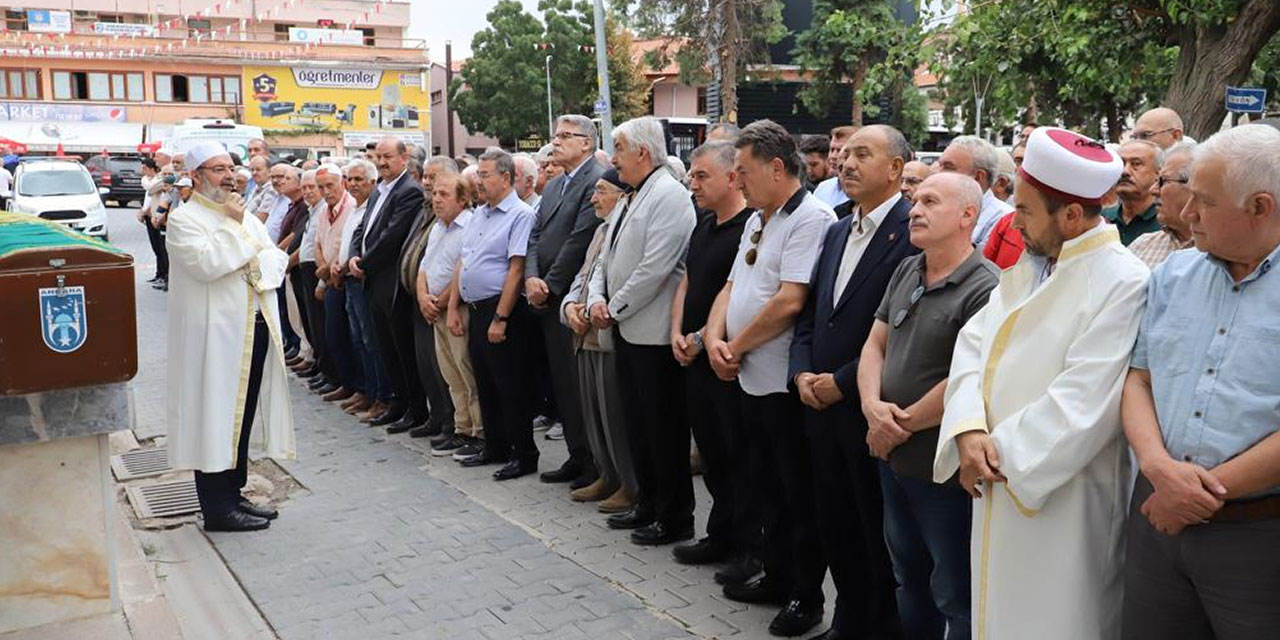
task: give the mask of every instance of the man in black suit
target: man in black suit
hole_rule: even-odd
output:
[[[903,135],[891,126],[873,125],[861,129],[848,140],[840,177],[844,190],[859,206],[828,229],[812,279],[807,302],[797,323],[790,353],[790,380],[805,406],[805,430],[810,445],[823,543],[838,594],[832,627],[821,638],[828,640],[851,638],[893,638],[901,635],[896,609],[894,577],[884,540],[881,491],[877,466],[866,445],[867,426],[857,391],[856,376],[860,353],[875,319],[874,314],[900,260],[919,251],[909,243],[909,212],[912,206],[900,193],[902,168],[911,151]]]
[[[414,303],[411,296],[400,292],[398,266],[402,247],[416,219],[423,211],[424,197],[420,186],[407,171],[408,151],[404,141],[387,136],[377,143],[372,157],[380,178],[364,214],[353,235],[349,268],[352,275],[363,279],[374,327],[377,346],[392,386],[393,398],[387,411],[370,422],[374,426],[387,426],[390,433],[407,431],[424,423],[428,415],[424,395],[417,389],[419,378],[415,356],[412,317]]]
[[[591,120],[581,115],[563,115],[558,119],[553,144],[552,161],[563,168],[564,174],[549,181],[543,191],[536,222],[529,239],[526,263],[525,293],[541,326],[555,401],[564,429],[569,458],[559,469],[543,473],[540,478],[545,482],[571,482],[574,489],[587,487],[599,478],[589,448],[578,392],[578,379],[572,332],[559,322],[557,311],[584,259],[588,246],[601,219],[596,216],[591,201],[592,191],[605,168],[595,161],[596,129]]]

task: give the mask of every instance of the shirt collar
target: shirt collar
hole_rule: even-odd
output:
[[[1235,284],[1244,284],[1260,278],[1268,273],[1280,258],[1280,245],[1278,245],[1259,265],[1256,269],[1247,276]],[[1228,278],[1233,280],[1227,268],[1226,262],[1217,257],[1212,255],[1207,252],[1202,252],[1202,256],[1207,260],[1221,269]]]
[[[512,211],[517,204],[522,202],[513,188],[504,199],[496,206],[485,205],[486,213],[506,213]]]
[[[895,193],[887,200],[868,213],[862,214],[859,206],[854,218],[855,225],[861,225],[865,221],[870,223],[870,230],[877,229],[882,223],[894,206],[902,199],[901,191]]]
[[[1125,225],[1122,214],[1123,208],[1121,202],[1102,210],[1103,217],[1112,223],[1118,226]],[[1153,203],[1145,210],[1127,224],[1132,224],[1137,220],[1148,221],[1154,219],[1158,211],[1159,201],[1153,201]]]
[[[445,225],[441,219],[437,218],[437,223],[441,225],[446,231],[451,231],[455,229],[463,229],[469,224],[472,213],[472,209],[465,209],[457,215],[452,223]]]
[[[566,174],[566,184],[572,180],[576,175],[585,165],[589,161],[595,160],[593,154],[588,154],[574,169]]]
[[[380,192],[385,194],[387,192],[407,173],[407,169],[405,169],[395,178],[389,181],[380,182],[377,186]]]

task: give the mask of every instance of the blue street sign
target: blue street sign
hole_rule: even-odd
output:
[[[1226,91],[1226,109],[1230,112],[1240,113],[1261,114],[1265,112],[1267,89],[1259,88],[1235,87],[1227,86]]]
[[[596,101],[594,107],[594,111],[596,115],[602,115],[608,111],[608,104],[605,99],[601,98]]]

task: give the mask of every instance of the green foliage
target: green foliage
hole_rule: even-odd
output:
[[[1250,75],[1248,85],[1268,89],[1268,112],[1280,111],[1280,36],[1273,36],[1254,61]]]

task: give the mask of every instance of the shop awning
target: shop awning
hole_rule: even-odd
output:
[[[142,141],[143,123],[91,122],[6,122],[0,122],[0,138],[6,138],[25,145],[30,152],[54,152],[61,145],[65,153],[100,153],[104,151],[111,153],[137,153],[137,147]]]

